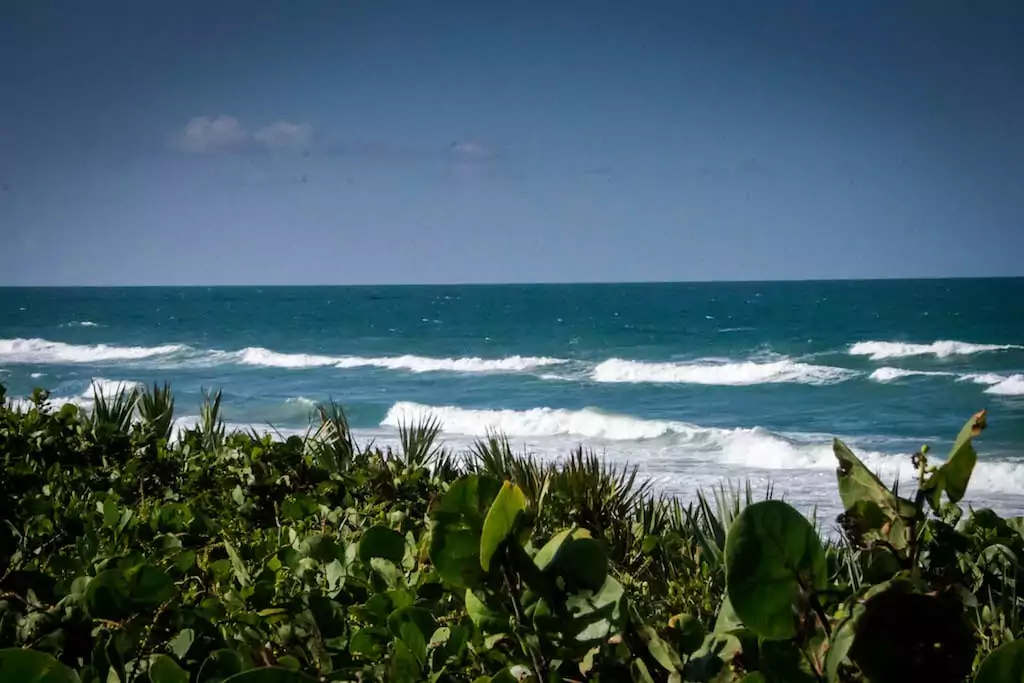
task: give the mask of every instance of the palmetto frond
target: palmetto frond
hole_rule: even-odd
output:
[[[157,438],[169,439],[172,431],[174,418],[174,398],[169,384],[165,383],[161,388],[157,383],[139,393],[137,405],[139,420],[139,426],[145,434]]]

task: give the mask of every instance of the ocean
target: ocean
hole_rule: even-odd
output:
[[[25,397],[36,386],[51,390],[54,403],[89,404],[92,392],[133,383],[170,382],[176,393],[178,425],[195,420],[204,389],[221,389],[228,423],[286,434],[303,433],[316,403],[335,400],[345,408],[360,440],[393,443],[399,423],[437,414],[451,448],[463,449],[492,428],[506,433],[516,446],[546,459],[563,458],[577,443],[596,450],[612,464],[636,466],[658,491],[690,499],[698,488],[748,480],[825,519],[838,513],[831,437],[840,436],[887,481],[912,479],[909,454],[926,443],[943,456],[965,419],[983,407],[989,410],[989,426],[979,444],[981,456],[968,492],[970,502],[1009,514],[1024,514],[1024,279],[492,286],[155,288],[0,288],[0,379],[13,397]]]

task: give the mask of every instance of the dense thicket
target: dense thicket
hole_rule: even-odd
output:
[[[919,477],[912,498],[883,485],[840,441],[835,444],[839,493],[845,509],[832,542],[787,504],[724,488],[689,505],[655,496],[633,471],[616,471],[581,449],[552,465],[516,453],[496,434],[458,457],[443,448],[437,423],[406,426],[396,449],[356,444],[340,409],[323,407],[306,437],[283,439],[225,431],[216,396],[205,403],[197,426],[174,430],[172,395],[166,387],[99,398],[89,411],[70,405],[51,410],[42,391],[25,407],[6,402],[0,386],[0,681],[186,683],[308,681],[826,681],[1024,681],[1019,560],[1024,552],[1024,520],[959,507],[976,459],[972,439],[985,427],[983,412],[968,420],[948,458],[936,468],[924,451],[914,456]]]

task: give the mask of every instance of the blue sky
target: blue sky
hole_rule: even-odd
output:
[[[1024,4],[1017,2],[634,2],[332,2],[58,2],[11,0],[0,4],[0,284],[265,284],[701,280],[1024,275]]]

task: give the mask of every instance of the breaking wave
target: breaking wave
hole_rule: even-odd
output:
[[[592,380],[600,382],[655,383],[680,383],[737,386],[773,383],[794,383],[816,385],[832,384],[844,381],[856,375],[856,371],[843,368],[803,363],[786,359],[769,362],[716,362],[672,363],[644,362],[614,358],[598,364],[592,372]]]
[[[911,370],[892,367],[883,367],[877,369],[871,373],[870,379],[877,382],[886,383],[905,377],[920,376],[957,376],[953,373],[940,371],[929,371]]]
[[[333,367],[342,369],[372,367],[394,370],[404,370],[415,373],[436,372],[486,373],[491,372],[523,372],[546,366],[564,363],[562,359],[544,357],[514,356],[497,359],[487,359],[476,357],[454,358],[437,358],[408,355],[386,357],[335,356],[281,353],[258,347],[251,347],[238,352],[238,360],[241,364],[283,368],[300,368]]]
[[[885,341],[866,341],[853,344],[849,350],[849,354],[868,356],[873,360],[929,355],[939,358],[944,358],[956,355],[967,355],[985,352],[1001,351],[1019,349],[1024,349],[1024,346],[1008,344],[979,344],[948,340],[933,342],[929,344],[920,344]]]
[[[622,442],[641,442],[658,439],[656,448],[662,458],[667,451],[675,461],[690,457],[702,460],[712,459],[727,465],[745,469],[784,470],[833,470],[836,466],[831,440],[817,434],[781,435],[759,427],[731,429],[701,426],[679,421],[644,419],[604,412],[591,408],[576,410],[536,408],[521,411],[472,409],[449,406],[432,406],[400,401],[393,405],[381,423],[382,427],[394,428],[402,424],[414,424],[426,418],[438,418],[446,435],[484,436],[493,430],[514,438],[567,437]],[[982,460],[977,463],[971,483],[972,490],[1018,493],[1024,485],[1024,463]],[[856,449],[860,458],[886,481],[914,479],[914,471],[908,454],[894,454]],[[633,456],[640,463],[644,456],[640,451]]]
[[[39,339],[19,339],[0,339],[0,360],[10,363],[27,364],[79,364],[116,361],[151,359],[187,351],[189,347],[179,344],[172,344],[149,347],[141,346],[117,346],[104,344],[86,345],[76,345]]]

